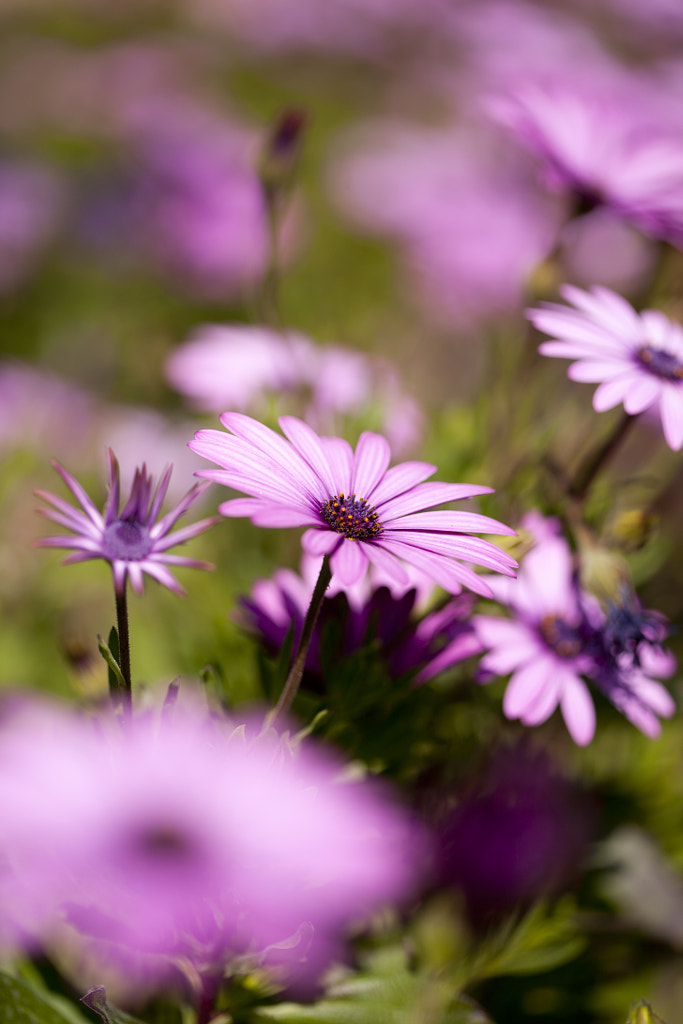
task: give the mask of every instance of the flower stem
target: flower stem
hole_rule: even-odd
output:
[[[216,1001],[220,991],[222,976],[218,973],[210,973],[202,976],[202,985],[197,1004],[196,1019],[196,1024],[209,1024],[215,1012]]]
[[[331,571],[329,563],[329,555],[325,555],[304,622],[297,650],[288,674],[284,687],[277,703],[266,718],[266,726],[274,727],[281,716],[289,710],[298,690],[302,677],[309,648],[324,596],[331,579]]]
[[[623,412],[622,417],[616,425],[613,431],[596,449],[589,453],[580,466],[574,478],[570,483],[568,489],[568,495],[579,501],[583,500],[603,465],[617,448],[637,417]]]
[[[115,589],[117,624],[119,643],[119,660],[121,672],[125,682],[125,687],[122,697],[122,701],[124,709],[124,714],[129,714],[132,707],[132,691],[130,657],[130,642],[127,603],[127,592],[126,583],[124,582],[121,592]]]

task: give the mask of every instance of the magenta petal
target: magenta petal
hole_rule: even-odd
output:
[[[678,451],[683,445],[683,390],[679,384],[667,384],[662,389],[659,403],[659,407],[663,431],[668,446],[674,451]]]
[[[302,547],[308,554],[318,557],[328,554],[336,549],[341,542],[341,536],[331,531],[320,529],[310,529],[305,532],[302,537]]]
[[[552,666],[548,661],[539,658],[519,669],[511,678],[506,689],[503,701],[503,710],[506,717],[510,719],[518,718],[524,714],[528,707],[532,705],[542,691],[549,683]]]
[[[567,670],[563,675],[562,685],[561,708],[568,730],[574,741],[580,746],[584,746],[591,742],[594,735],[596,722],[594,705],[586,685],[580,678]]]
[[[339,548],[331,556],[331,567],[333,576],[337,576],[342,584],[350,586],[358,582],[367,570],[368,564],[368,558],[362,542],[345,538]]]
[[[358,498],[364,498],[371,500],[372,492],[384,476],[389,465],[391,454],[388,442],[380,435],[365,430],[361,435],[356,447],[354,472],[352,484],[352,490]]]

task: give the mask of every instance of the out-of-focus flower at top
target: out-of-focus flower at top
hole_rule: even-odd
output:
[[[131,201],[131,212],[137,240],[157,264],[172,274],[177,280],[211,298],[234,295],[261,278],[268,264],[270,243],[266,207],[262,188],[256,171],[252,140],[243,132],[225,125],[195,123],[192,119],[174,121],[168,118],[139,132],[135,145],[138,170]],[[291,250],[291,220],[284,230],[284,255]]]
[[[569,544],[560,536],[545,536],[525,558],[516,581],[490,580],[497,599],[509,606],[515,618],[510,619],[486,615],[475,616],[473,622],[480,639],[489,650],[481,662],[482,681],[512,672],[502,706],[506,717],[520,720],[525,725],[537,725],[547,720],[559,704],[573,741],[584,746],[592,740],[595,729],[595,708],[584,677],[588,677],[623,714],[648,736],[656,737],[661,730],[657,716],[670,717],[676,708],[666,688],[648,675],[669,676],[675,666],[670,654],[663,651],[658,638],[651,642],[643,631],[634,643],[632,629],[616,628],[617,616],[606,617],[595,597],[577,586]]]
[[[608,289],[596,287],[589,292],[567,285],[562,288],[562,296],[572,305],[568,307],[552,304],[529,311],[528,315],[537,329],[556,339],[542,343],[538,350],[544,355],[576,360],[568,369],[568,376],[574,381],[600,383],[592,399],[596,411],[605,411],[621,403],[628,414],[635,415],[650,409],[658,411],[666,441],[671,449],[678,450],[683,446],[683,328],[658,311],[648,310],[638,314],[626,300]]]
[[[362,229],[397,240],[403,249],[408,270],[427,309],[437,320],[445,319],[465,324],[500,316],[520,304],[525,283],[535,267],[554,246],[561,221],[560,207],[552,198],[540,195],[526,162],[508,150],[495,152],[487,143],[450,128],[437,130],[380,123],[348,138],[332,162],[332,187],[339,205]]]
[[[290,0],[285,6],[278,0],[191,0],[187,5],[188,14],[203,25],[224,30],[258,50],[319,50],[355,54],[368,58],[379,56],[391,49],[391,40],[405,31],[414,33],[419,28],[428,28],[440,6],[439,0],[426,0],[422,4],[411,0],[328,0],[322,5],[316,0]]]
[[[253,739],[223,721],[193,711],[164,717],[135,719],[126,730],[107,720],[94,723],[52,707],[18,706],[0,724],[0,814],[4,824],[0,841],[0,928],[5,944],[29,946],[57,941],[64,921],[81,933],[80,944],[113,968],[134,965],[149,986],[169,975],[172,957],[190,959],[198,968],[222,966],[236,953],[261,953],[267,945],[292,939],[304,926],[313,938],[312,957],[329,954],[346,924],[408,894],[415,881],[424,842],[403,813],[372,785],[337,781],[342,767],[331,757],[301,743],[294,751],[273,732]]]
[[[572,192],[579,208],[607,206],[654,238],[665,239],[679,246],[683,245],[683,134],[678,124],[653,117],[650,106],[655,97],[647,92],[648,102],[636,104],[628,91],[622,96],[591,96],[566,88],[549,89],[531,85],[493,103],[493,112],[543,163],[546,181],[553,187]]]
[[[84,391],[64,379],[29,364],[16,361],[0,363],[0,453],[15,449],[30,449],[44,456],[46,448],[64,457],[75,458],[83,455],[88,439],[95,428],[96,419],[93,399]]]
[[[470,622],[474,601],[474,595],[463,594],[451,599],[442,607],[419,617],[415,609],[418,591],[414,586],[399,587],[390,579],[383,583],[377,573],[373,585],[366,578],[348,594],[338,587],[324,599],[307,658],[305,671],[309,678],[321,675],[320,640],[329,622],[340,624],[339,657],[352,654],[371,638],[379,641],[379,655],[393,678],[414,672],[416,683],[424,682],[462,660],[482,652],[483,647]],[[271,655],[279,652],[290,630],[294,627],[294,643],[296,649],[319,569],[319,560],[303,566],[303,577],[287,569],[278,570],[272,578],[257,581],[249,598],[241,598],[242,613],[240,618],[263,642]]]
[[[57,177],[45,167],[27,163],[9,162],[3,160],[0,164],[0,293],[5,293],[20,285],[56,232],[64,212],[65,200],[64,191]]]
[[[144,464],[136,471],[128,501],[120,511],[120,470],[113,452],[109,449],[109,485],[104,511],[100,513],[77,480],[56,461],[52,464],[80,505],[80,510],[49,491],[36,491],[37,496],[52,506],[36,510],[42,515],[73,533],[73,537],[63,535],[37,540],[37,546],[72,549],[74,553],[65,557],[63,565],[101,558],[111,564],[116,594],[123,594],[127,578],[136,592],[142,592],[145,573],[176,593],[184,594],[184,590],[169,570],[169,565],[206,569],[213,568],[209,563],[169,553],[169,549],[202,533],[217,521],[215,517],[202,520],[172,532],[172,527],[206,488],[206,484],[195,484],[174,509],[158,519],[167,490],[172,468],[167,466],[156,487]]]
[[[514,575],[515,560],[490,542],[468,536],[468,532],[512,535],[514,530],[488,517],[464,511],[425,511],[445,503],[490,492],[491,488],[466,484],[425,483],[437,467],[423,462],[405,462],[389,468],[391,454],[388,442],[380,435],[364,431],[354,451],[341,437],[319,437],[306,423],[287,415],[278,420],[286,438],[244,414],[227,412],[219,418],[228,433],[210,429],[199,430],[189,448],[222,468],[200,471],[203,477],[251,495],[223,502],[218,511],[229,517],[249,516],[255,525],[266,527],[308,527],[301,540],[305,551],[314,556],[331,555],[330,567],[344,585],[352,585],[364,576],[371,562],[400,585],[409,582],[403,562],[422,571],[449,592],[458,593],[463,585],[480,594],[491,596],[490,587],[464,562],[482,565],[507,575]]]
[[[202,326],[168,358],[165,374],[174,388],[186,396],[200,409],[217,412],[229,407],[245,412],[260,412],[271,398],[304,405],[304,418],[317,430],[332,431],[339,428],[338,417],[358,415],[375,407],[383,429],[395,450],[400,452],[413,446],[422,433],[422,415],[417,402],[403,392],[397,373],[388,364],[353,350],[334,345],[317,345],[308,337],[298,332],[235,324]]]

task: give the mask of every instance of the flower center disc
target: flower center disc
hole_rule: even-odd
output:
[[[578,656],[581,650],[581,643],[575,629],[569,625],[562,619],[556,616],[548,615],[541,620],[540,627],[542,637],[548,645],[559,657],[568,659]]]
[[[151,549],[152,543],[148,530],[138,522],[129,520],[118,520],[107,527],[104,534],[104,547],[107,559],[116,560],[141,561],[146,557]]]
[[[377,537],[382,532],[382,527],[378,521],[379,515],[376,511],[374,506],[370,506],[365,498],[356,499],[355,493],[347,496],[343,492],[336,496],[331,496],[320,508],[320,516],[330,529],[349,538],[359,540],[369,540]]]
[[[683,380],[683,365],[675,355],[667,351],[647,345],[638,349],[637,358],[641,365],[660,378],[675,381]]]

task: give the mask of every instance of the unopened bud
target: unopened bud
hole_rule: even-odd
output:
[[[633,1008],[631,1013],[627,1020],[626,1024],[666,1024],[661,1018],[653,1012],[649,1004],[642,998]]]
[[[657,523],[657,516],[642,509],[635,508],[623,511],[616,516],[610,527],[610,534],[615,543],[622,551],[635,551],[641,549],[650,538]]]
[[[270,194],[288,187],[291,182],[301,150],[307,117],[304,111],[297,109],[292,109],[284,112],[276,119],[267,138],[261,158],[260,175],[263,186]]]

